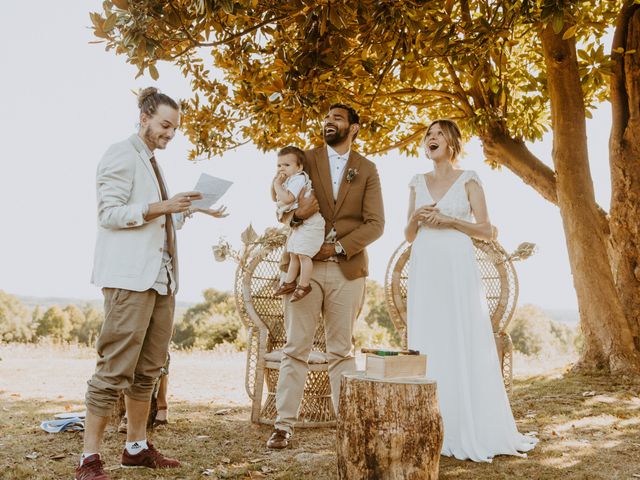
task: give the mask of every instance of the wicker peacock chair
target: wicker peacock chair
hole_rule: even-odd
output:
[[[267,229],[263,237],[251,238],[248,242],[244,237],[245,249],[241,255],[236,255],[238,263],[235,279],[235,298],[238,312],[248,331],[248,342],[245,384],[247,393],[252,400],[252,410],[251,419],[253,423],[273,424],[276,417],[275,397],[283,348],[286,341],[284,318],[283,299],[273,295],[280,281],[281,272],[279,265],[286,241],[286,229]],[[325,353],[325,338],[323,322],[319,321],[309,362],[309,369],[296,427],[335,426],[335,415],[331,399],[331,391],[327,368],[328,364]],[[264,389],[266,383],[266,395]]]
[[[516,307],[519,285],[513,261],[525,259],[533,253],[535,245],[528,243],[521,244],[515,252],[509,255],[498,242],[488,242],[472,239],[483,282],[503,377],[507,391],[511,392],[513,371],[513,346],[511,338],[506,331]],[[407,340],[407,304],[408,262],[412,246],[404,242],[396,249],[389,262],[385,277],[385,294],[387,305],[391,318],[403,341],[405,348]]]

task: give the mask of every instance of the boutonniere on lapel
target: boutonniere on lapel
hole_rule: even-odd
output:
[[[347,172],[346,178],[346,182],[349,183],[351,183],[358,174],[359,173],[358,169],[350,168],[349,168]]]

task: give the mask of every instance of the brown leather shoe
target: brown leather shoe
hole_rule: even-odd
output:
[[[305,297],[308,293],[310,293],[312,289],[311,285],[304,286],[298,285],[295,289],[291,297],[290,302],[293,303],[298,301]]]
[[[289,447],[289,441],[291,434],[283,430],[275,428],[267,443],[267,447],[271,449],[283,449]]]
[[[168,458],[163,455],[149,442],[148,444],[148,448],[143,450],[136,454],[129,454],[125,447],[122,455],[121,464],[122,468],[139,468],[144,467],[156,469],[157,468],[176,468],[181,466],[180,462],[175,459]]]
[[[155,428],[155,427],[168,425],[169,424],[168,417],[168,408],[166,407],[158,407],[157,409],[156,418],[154,418],[152,426]],[[159,419],[157,418],[158,414],[158,412],[160,412],[163,411],[167,412],[165,418],[163,419]]]
[[[76,467],[74,480],[110,480],[110,477],[105,472],[103,468],[104,466],[99,454],[94,454],[86,458],[82,464]]]
[[[291,282],[283,282],[278,289],[274,293],[275,296],[279,296],[291,293],[296,289],[296,282],[295,280]]]

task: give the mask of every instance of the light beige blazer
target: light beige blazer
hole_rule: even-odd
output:
[[[165,237],[165,216],[158,217],[148,222],[144,221],[143,214],[148,204],[162,200],[160,190],[152,165],[149,160],[152,154],[138,135],[134,134],[126,140],[112,145],[104,155],[98,165],[96,177],[97,190],[98,228],[91,282],[99,287],[120,288],[137,291],[144,291],[151,288],[158,276],[161,267]],[[174,226],[179,229],[183,223],[183,215],[173,215]],[[177,250],[173,264],[177,293],[178,281]]]

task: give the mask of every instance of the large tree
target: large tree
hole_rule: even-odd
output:
[[[608,369],[614,372],[640,372],[640,282],[638,142],[640,12],[633,0],[509,0],[490,2],[483,0],[359,0],[354,2],[297,0],[290,1],[246,0],[105,0],[103,12],[91,14],[95,35],[155,79],[157,61],[174,62],[191,81],[194,95],[184,103],[183,129],[195,145],[191,157],[216,154],[250,141],[265,151],[286,143],[308,144],[318,142],[318,123],[330,102],[341,100],[356,105],[362,113],[361,148],[370,153],[382,153],[394,148],[413,155],[430,118],[454,117],[468,134],[480,137],[488,163],[508,168],[549,201],[558,205],[562,217],[585,338],[585,349],[579,367]],[[611,136],[612,202],[609,214],[596,204],[589,167],[585,123],[596,103],[611,99],[614,117]],[[537,142],[550,127],[553,132],[553,169],[529,151],[525,142]],[[616,22],[611,54],[605,52],[606,30]]]

